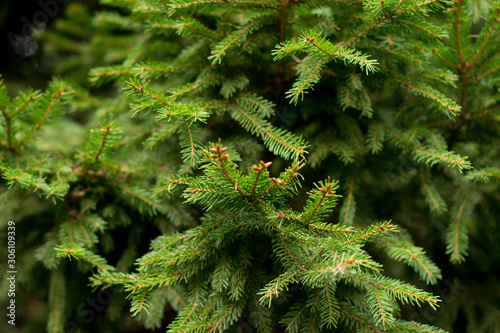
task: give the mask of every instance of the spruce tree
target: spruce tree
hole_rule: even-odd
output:
[[[274,331],[306,332],[351,331],[376,332],[440,332],[459,329],[461,315],[466,315],[468,331],[488,331],[500,327],[497,284],[493,275],[482,285],[470,275],[494,263],[498,252],[499,152],[500,2],[488,0],[423,1],[419,0],[310,1],[298,0],[152,0],[102,1],[100,10],[93,13],[77,3],[67,6],[67,17],[40,35],[59,75],[44,91],[26,90],[12,99],[3,81],[0,85],[0,131],[3,216],[17,222],[18,289],[31,290],[45,316],[26,319],[23,330],[30,332],[43,324],[49,333],[83,329],[89,317],[82,316],[89,290],[113,293],[107,319],[94,313],[97,331],[124,331],[133,316],[143,327],[171,332]],[[452,303],[437,297],[441,279],[466,286]],[[435,320],[410,315],[406,303],[422,309]],[[19,296],[18,303],[29,304],[30,295]],[[451,313],[432,312],[444,304]]]

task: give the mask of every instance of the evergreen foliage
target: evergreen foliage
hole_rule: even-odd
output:
[[[275,331],[306,332],[349,331],[394,332],[442,332],[464,329],[459,316],[466,316],[468,331],[492,331],[500,326],[498,284],[493,273],[484,284],[473,279],[471,271],[488,272],[499,253],[497,219],[499,213],[500,7],[499,0],[365,0],[361,1],[243,0],[143,0],[117,1],[104,0],[96,13],[78,4],[67,5],[67,16],[39,36],[51,58],[59,60],[53,70],[60,75],[43,92],[28,89],[15,95],[0,81],[0,194],[3,205],[0,215],[17,222],[18,289],[38,288],[29,297],[39,300],[46,318],[31,318],[20,328],[29,333],[43,324],[48,332],[68,332],[70,321],[83,330],[89,322],[81,314],[89,294],[81,286],[89,284],[94,291],[117,291],[106,310],[109,319],[99,315],[92,329],[105,332],[140,326],[172,332]],[[438,298],[440,281],[471,285],[452,302]],[[405,304],[436,314],[432,322],[425,322]],[[8,281],[3,280],[0,289],[6,290]],[[452,310],[435,311],[440,305]],[[30,298],[17,298],[26,305]]]

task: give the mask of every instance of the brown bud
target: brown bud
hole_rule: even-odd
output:
[[[277,185],[281,184],[283,181],[282,179],[278,179],[274,177],[272,177],[272,181]]]

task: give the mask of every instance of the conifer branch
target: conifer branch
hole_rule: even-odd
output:
[[[352,312],[348,311],[347,307],[343,306],[342,307],[338,307],[338,310],[342,313],[356,322],[362,325],[362,327],[366,327],[367,331],[369,329],[371,332],[376,333],[383,333],[385,332],[379,329],[375,326],[370,323],[359,316],[357,316]]]
[[[229,153],[225,153],[226,152],[228,148],[226,147],[222,147],[217,143],[214,148],[210,148],[210,151],[215,154],[210,155],[211,158],[217,158],[219,162],[220,167],[222,171],[226,177],[233,186],[235,190],[239,193],[241,197],[246,198],[250,195],[243,192],[239,186],[238,188],[238,179],[233,179],[231,175],[228,173],[226,165],[225,160],[229,159],[230,157]],[[225,154],[223,155],[224,152]]]
[[[141,77],[143,75],[147,76],[149,72],[149,74],[156,74],[160,73],[165,75],[171,73],[177,72],[184,69],[201,69],[204,67],[200,65],[187,65],[189,64],[183,65],[174,66],[161,62],[148,61],[143,63],[138,64],[134,69],[137,72],[141,73]]]
[[[357,167],[350,180],[348,190],[347,197],[344,202],[341,209],[340,214],[340,222],[344,225],[348,226],[353,224],[355,213],[356,207],[356,203],[354,197],[354,189],[357,171],[358,171],[359,167]]]
[[[312,192],[311,195],[314,199],[309,206],[312,206],[312,211],[306,213],[306,222],[305,220],[306,226],[310,224],[312,220],[317,218],[317,213],[322,207],[322,210],[326,211],[325,206],[327,205],[323,205],[323,202],[327,200],[328,197],[336,193],[336,191],[332,189],[337,187],[331,182],[327,182],[324,186],[318,187],[318,191],[321,192],[320,197],[316,197],[318,195]],[[307,207],[307,210],[310,210],[310,207]],[[314,201],[314,207],[312,205]]]
[[[426,283],[433,284],[437,283],[437,280],[442,278],[441,270],[428,258],[422,248],[412,245],[409,239],[405,239],[405,237],[392,235],[392,237],[383,239],[382,243],[390,257],[396,260],[404,260],[404,262],[414,269]]]
[[[428,6],[432,4],[435,4],[440,2],[440,0],[428,0],[426,1],[418,2],[415,4],[411,6],[406,9],[406,8],[401,11],[402,12],[408,11],[421,8],[421,7]],[[404,2],[407,0],[401,0],[399,4],[398,3],[398,7]],[[397,9],[396,10],[397,12]]]
[[[227,320],[227,321],[231,322],[234,317],[233,309],[238,305],[238,301],[233,301],[231,304],[220,317],[216,323],[212,325],[210,332],[218,332],[224,329],[225,323],[223,322]]]
[[[259,166],[253,165],[252,168],[253,169],[255,170],[257,174],[256,173],[254,184],[251,191],[250,196],[254,196],[252,195],[254,194],[258,184],[260,175],[264,169],[268,170],[267,169],[272,163],[273,162],[268,162],[266,163],[261,160],[259,164]]]
[[[459,263],[464,260],[467,254],[468,244],[468,233],[467,228],[465,225],[465,219],[470,218],[473,213],[473,209],[481,197],[478,192],[472,188],[467,191],[463,191],[463,196],[459,193],[458,198],[452,210],[452,220],[449,226],[447,234],[447,246],[446,253],[450,255],[450,261],[453,263]]]
[[[6,129],[7,141],[6,146],[7,144],[7,149],[11,151],[15,151],[15,148],[13,147],[12,134],[12,129],[11,118],[7,113],[3,105],[0,105],[0,108],[4,117],[6,121]]]
[[[318,223],[312,223],[307,226],[310,228],[312,228],[317,230],[324,231],[331,233],[331,232],[338,233],[349,233],[354,232],[354,231],[351,226],[346,227],[338,224],[329,224],[317,222]]]
[[[212,61],[212,65],[215,65],[217,63],[221,65],[222,57],[228,49],[240,43],[245,34],[250,33],[261,26],[262,22],[264,22],[270,18],[264,16],[256,20],[252,21],[238,30],[234,33],[225,38],[212,50],[212,54],[207,58]],[[240,3],[240,0],[235,1]]]
[[[370,149],[372,154],[376,154],[381,150],[383,146],[383,142],[385,138],[385,134],[382,124],[372,123],[369,127],[366,140],[367,148]]]
[[[57,257],[68,257],[86,261],[103,273],[108,273],[112,272],[116,269],[109,265],[105,259],[94,253],[74,243],[65,243],[60,245],[56,246]]]
[[[315,58],[310,58],[300,63],[300,66],[305,67],[304,65],[307,64],[309,68],[300,73],[300,77],[299,78],[291,89],[287,93],[287,97],[291,99],[291,103],[297,104],[299,98],[303,98],[306,89],[312,89],[312,86],[319,81],[320,75],[321,70],[324,65],[324,60],[320,58],[314,59]],[[310,62],[315,62],[314,66],[309,65]]]
[[[98,149],[95,154],[92,158],[94,163],[97,161],[102,152],[108,135],[112,130],[111,126],[112,125],[108,124],[105,129],[100,129],[100,131],[102,135],[103,136],[100,144]]]
[[[458,69],[457,64],[454,63],[447,59],[437,52],[437,48],[433,48],[432,51],[435,56],[440,60],[448,65],[448,67],[455,69]]]
[[[427,277],[428,275],[428,278],[429,282],[434,283],[432,282],[436,281],[436,277],[429,267],[424,263],[422,261],[419,256],[415,253],[411,252],[410,250],[406,250],[411,259],[416,261],[420,267],[422,267],[424,270]]]
[[[350,238],[346,241],[341,243],[342,245],[346,245],[359,242],[360,241],[366,241],[373,237],[374,236],[381,233],[385,233],[387,230],[391,231],[395,231],[395,229],[393,229],[394,225],[393,224],[389,224],[389,222],[385,222],[379,225],[380,226],[374,225],[370,226],[368,229],[362,232],[358,233],[352,238]]]
[[[144,95],[161,104],[167,106],[167,107],[172,106],[172,102],[167,97],[160,94],[153,90],[147,85],[141,84],[141,82],[137,80],[133,79],[128,82],[127,83],[128,87],[133,91]]]
[[[346,272],[345,276],[355,281],[368,284],[380,289],[387,291],[398,299],[403,302],[410,303],[414,302],[418,304],[421,302],[429,304],[433,309],[438,305],[438,299],[431,294],[420,290],[417,288],[407,284],[401,283],[400,281],[384,277],[374,277],[363,274],[356,275]]]
[[[440,35],[423,26],[409,20],[402,19],[397,17],[393,17],[392,19],[397,22],[400,22],[405,24],[405,25],[414,27],[437,39],[437,40],[441,40],[444,38]]]
[[[245,110],[237,104],[231,103],[230,105],[238,111],[237,113],[232,113],[232,116],[244,126],[248,130],[253,133],[258,133],[264,140],[271,151],[281,155],[285,158],[289,158],[293,154],[294,160],[296,160],[304,155],[305,151],[304,150],[308,145],[300,138],[298,138],[285,131],[273,130],[270,123],[259,120],[250,112]],[[294,145],[290,144],[291,141]]]
[[[424,85],[417,86],[410,83],[406,81],[396,79],[392,79],[397,82],[398,82],[412,90],[418,94],[430,99],[436,102],[440,106],[442,110],[444,110],[446,115],[451,118],[459,114],[461,109],[455,102],[448,98],[438,91],[428,86]]]
[[[295,257],[289,247],[284,240],[282,234],[278,235],[278,239],[281,244],[286,251],[286,252],[288,255],[290,260],[295,264],[297,271],[297,272],[301,272],[305,268]],[[288,279],[284,281],[286,281],[289,279],[287,278]]]
[[[365,36],[366,34],[380,25],[388,19],[390,17],[379,17],[378,19],[374,20],[374,22],[363,30],[359,32],[354,36],[348,40],[342,42],[338,44],[342,46],[347,47],[348,46],[357,40],[361,37]]]
[[[404,4],[406,0],[399,0],[399,1],[395,9],[395,13],[396,11],[397,13],[400,8],[402,4],[403,5]]]
[[[92,69],[89,74],[90,78],[90,82],[97,86],[104,84],[109,82],[115,78],[127,76],[132,76],[136,74],[130,67],[122,66],[109,66],[107,67],[100,67]]]
[[[326,280],[324,291],[324,301],[323,305],[320,309],[322,318],[326,323],[327,328],[337,327],[337,323],[339,315],[337,301],[334,293],[335,289],[330,290],[330,281]],[[326,307],[326,312],[325,310]]]
[[[420,162],[423,161],[431,166],[441,161],[450,165],[456,167],[462,172],[463,169],[468,169],[472,168],[469,161],[466,160],[466,157],[462,157],[452,152],[446,151],[442,151],[429,147],[414,147],[415,156],[416,160]]]
[[[409,81],[423,79],[427,78],[434,79],[435,79],[440,82],[449,83],[457,80],[457,76],[449,71],[446,70],[441,72],[437,71],[431,72],[424,72],[414,76],[410,76],[405,79]]]
[[[67,290],[66,281],[60,268],[52,271],[50,276],[49,297],[49,303],[50,311],[48,315],[47,328],[47,332],[60,332],[64,330],[65,320],[65,312],[67,304]]]
[[[291,270],[293,271],[286,272],[282,274],[278,277],[267,284],[266,286],[259,294],[263,296],[259,299],[260,305],[267,301],[271,306],[272,296],[279,297],[279,292],[285,288],[285,286],[294,281],[295,281],[295,276],[301,271],[295,271]]]
[[[443,213],[447,209],[446,205],[441,197],[435,189],[434,187],[429,186],[429,184],[427,184],[426,178],[424,174],[424,164],[422,164],[420,168],[420,176],[422,184],[426,194],[426,198],[429,198],[430,208],[431,206],[431,211],[433,211],[439,214]]]
[[[374,297],[376,301],[376,307],[372,307],[372,311],[375,315],[378,320],[377,321],[382,323],[384,327],[387,325],[392,326],[395,319],[389,312],[388,310],[392,308],[390,306],[383,298],[388,296],[383,294],[379,289],[375,286],[373,292]],[[370,297],[367,302],[370,303]]]
[[[298,69],[300,76],[294,85],[296,90],[302,85],[309,88],[319,80],[319,72],[313,68],[319,69],[319,64],[335,59],[339,59],[358,66],[365,70],[367,74],[377,70],[377,61],[368,59],[362,52],[347,48],[338,45],[334,45],[318,32],[312,31],[304,32],[300,35],[300,41],[286,41],[278,44],[273,52],[274,60],[279,60],[288,55],[294,55],[300,51],[308,53],[311,57],[300,62]],[[316,58],[323,59],[321,63],[315,63]],[[292,90],[288,92],[290,95]],[[306,83],[301,82],[306,80]]]
[[[477,60],[483,53],[483,51],[488,43],[493,34],[494,31],[497,25],[500,21],[500,7],[496,7],[496,13],[490,18],[489,22],[492,22],[487,26],[486,35],[483,30],[482,34],[481,32],[481,37],[482,37],[480,41],[481,43],[478,48],[477,47],[473,57],[469,62],[467,66],[468,68],[472,68],[475,64]]]
[[[66,93],[63,89],[64,88],[59,88],[56,93],[52,93],[52,99],[47,107],[44,112],[41,118],[32,130],[26,134],[23,138],[18,141],[14,148],[17,149],[27,141],[35,132],[39,130],[50,112],[53,108],[55,104],[60,98],[60,97]]]
[[[460,60],[460,66],[461,68],[465,68],[466,62],[464,55],[464,53],[462,47],[461,35],[460,31],[461,25],[461,14],[462,10],[463,0],[456,0],[455,3],[455,8],[454,6],[453,10],[455,13],[455,19],[453,23],[453,24],[455,31],[456,40],[457,46],[457,50]]]
[[[299,330],[300,324],[303,320],[305,313],[308,308],[305,304],[300,303],[294,305],[289,312],[283,319],[280,323],[287,325],[285,330],[288,330],[292,332],[298,332]]]
[[[201,36],[207,37],[211,39],[217,39],[218,37],[215,32],[207,27],[197,19],[190,17],[186,17],[177,25],[178,34],[187,35],[191,33],[186,33],[187,30],[191,31]]]
[[[31,102],[36,100],[38,96],[35,93],[31,93],[24,103],[16,108],[16,110],[7,118],[12,119],[25,109],[27,105]],[[2,106],[2,111],[4,114],[4,116],[6,116],[4,108]]]
[[[373,65],[375,61],[371,60],[367,60],[362,57],[358,56],[354,54],[340,52],[336,52],[332,53],[327,50],[315,42],[316,37],[312,37],[304,36],[304,40],[322,52],[330,57],[338,57],[350,59],[353,61],[351,62],[360,63],[360,68],[366,68],[366,71],[373,70],[377,69]]]
[[[178,275],[163,274],[159,274],[159,276],[144,278],[134,278],[130,281],[131,285],[125,290],[132,293],[132,295],[137,293],[139,289],[144,289],[145,293],[146,292],[155,286],[160,287],[173,284],[179,279]]]
[[[189,83],[183,86],[176,87],[176,88],[170,91],[172,99],[173,98],[177,98],[180,96],[185,95],[203,87],[207,85],[208,84],[213,84],[215,80],[215,79],[219,78],[219,74],[215,74],[211,76],[202,77],[204,78],[201,80],[197,80],[197,81],[193,83]]]
[[[121,129],[115,128],[117,124],[116,121],[106,125],[103,122],[101,128],[91,130],[91,134],[90,138],[88,142],[87,151],[91,153],[91,156],[87,156],[84,152],[81,157],[88,158],[83,169],[79,174],[82,179],[86,177],[89,173],[90,168],[97,163],[100,157],[104,154],[108,152],[115,147],[120,137],[121,133]]]
[[[401,50],[395,50],[380,46],[381,45],[373,44],[369,44],[369,47],[373,49],[377,49],[381,51],[392,55],[404,59],[411,61],[419,65],[420,65],[425,61],[421,58],[417,57],[417,55],[412,53],[407,53]]]
[[[484,78],[489,76],[493,73],[499,70],[500,70],[500,61],[498,65],[491,68],[477,76],[473,81],[476,82]]]
[[[422,323],[418,323],[414,321],[407,322],[397,319],[394,326],[388,328],[385,332],[406,332],[411,333],[409,332],[428,333],[447,333],[444,330],[428,325]]]
[[[189,145],[188,148],[189,154],[183,159],[188,160],[190,160],[190,162],[183,171],[185,172],[193,166],[195,162],[197,154],[196,155],[194,140],[191,129],[187,121],[185,121],[186,128],[188,135],[188,137],[187,135]]]
[[[247,5],[251,5],[271,7],[280,6],[276,1],[268,0],[178,0],[173,2],[169,5],[173,13],[176,10],[194,6],[212,4],[228,4]]]
[[[258,315],[258,319],[256,323],[257,328],[264,333],[272,333],[272,327],[269,319],[269,315],[267,311],[263,309],[257,298],[255,292],[250,295],[252,296],[253,304],[255,308]]]
[[[113,182],[109,182],[109,184],[114,186],[118,188],[122,191],[143,202],[147,205],[153,208],[154,211],[158,210],[159,206],[154,202],[143,195],[134,191],[126,186],[119,183]]]
[[[237,104],[241,103],[241,105],[249,109],[252,109],[261,114],[266,118],[275,115],[274,107],[275,105],[271,102],[257,95],[253,94],[246,94],[238,96],[234,99]]]

